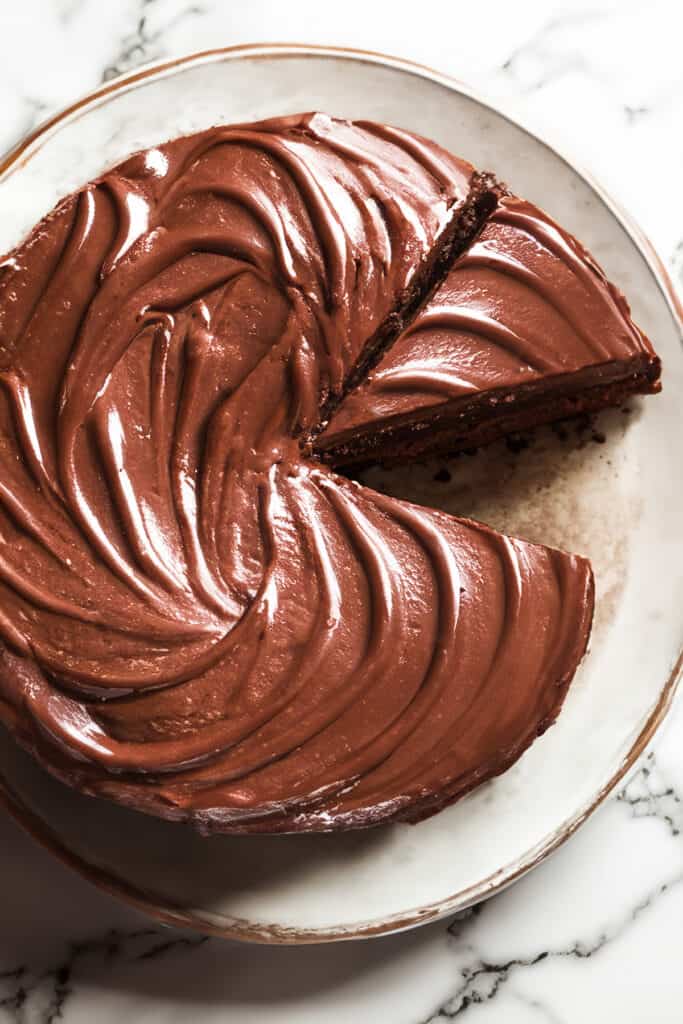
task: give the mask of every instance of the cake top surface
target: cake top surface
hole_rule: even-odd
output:
[[[349,379],[427,289],[459,225],[473,234],[476,196],[474,168],[423,139],[397,129],[306,114],[249,125],[216,128],[139,153],[62,202],[0,266],[0,716],[50,770],[75,786],[159,814],[232,830],[353,827],[434,809],[509,765],[556,715],[591,628],[592,582],[586,560],[506,538],[483,526],[384,497],[336,475],[309,455],[307,443],[325,408],[341,398]],[[495,241],[531,214],[511,200],[464,258],[472,275],[483,274],[482,295],[502,262]],[[536,235],[528,229],[517,276],[539,276]],[[564,268],[566,238],[547,227],[541,242]],[[433,301],[462,305],[450,274]],[[522,373],[541,372],[528,354],[513,353]],[[403,339],[430,334],[420,318]],[[552,306],[559,333],[567,330],[565,312]],[[586,257],[584,275],[598,273]]]

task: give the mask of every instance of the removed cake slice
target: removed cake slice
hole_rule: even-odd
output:
[[[627,302],[583,246],[532,203],[507,195],[471,246],[457,260],[447,276],[361,386],[349,393],[317,441],[318,450],[332,463],[345,465],[376,460],[390,462],[441,451],[455,451],[485,443],[515,431],[620,403],[633,394],[660,390],[660,362],[647,338],[632,321]]]

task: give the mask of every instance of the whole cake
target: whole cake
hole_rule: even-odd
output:
[[[332,466],[378,458],[394,460],[482,443],[507,431],[658,389],[659,361],[632,321],[625,301],[579,244],[535,208],[435,144],[395,128],[308,114],[208,131],[141,152],[63,201],[0,266],[0,719],[50,772],[80,790],[212,832],[330,831],[425,817],[506,768],[554,721],[588,640],[593,610],[593,577],[586,559],[507,537],[481,525],[380,495],[336,474]]]

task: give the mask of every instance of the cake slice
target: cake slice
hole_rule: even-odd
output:
[[[480,233],[362,384],[347,396],[315,443],[326,460],[340,466],[379,460],[390,463],[442,451],[456,451],[490,442],[508,433],[620,403],[632,395],[660,390],[660,362],[647,338],[632,321],[626,300],[580,243],[533,204],[512,196],[504,196]]]

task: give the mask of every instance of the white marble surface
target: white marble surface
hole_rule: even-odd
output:
[[[242,1024],[306,1024],[310,1022],[429,1024],[458,1018],[503,1024],[683,1021],[683,976],[679,966],[683,927],[683,706],[680,702],[633,777],[554,858],[504,894],[458,920],[367,943],[298,949],[258,949],[164,930],[99,893],[49,859],[9,821],[0,819],[0,1024],[114,1024],[119,1021]],[[328,3],[255,0],[28,0],[6,3],[0,9],[0,151],[47,114],[116,73],[169,54],[247,41],[290,40],[338,44],[381,50],[424,62],[473,83],[593,171],[638,219],[683,287],[683,201],[672,189],[683,180],[683,76],[679,55],[683,14],[677,0],[614,0],[596,5],[565,0],[524,0],[464,6],[451,0]]]

